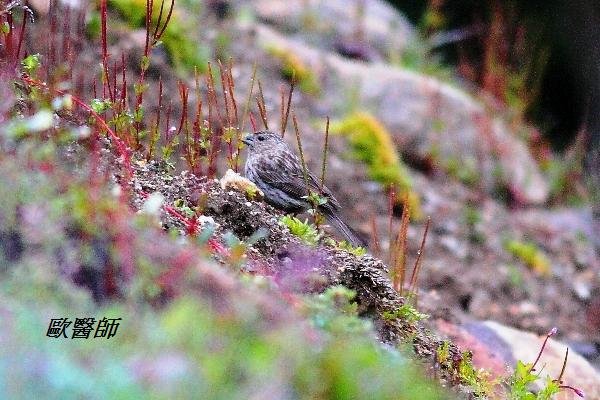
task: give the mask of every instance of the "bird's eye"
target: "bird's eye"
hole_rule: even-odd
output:
[[[263,141],[267,138],[263,135],[258,135],[257,137],[258,141]]]

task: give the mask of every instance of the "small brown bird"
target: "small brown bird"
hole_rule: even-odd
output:
[[[300,160],[278,134],[268,131],[260,131],[246,136],[242,140],[248,147],[248,155],[245,166],[245,176],[257,185],[264,193],[267,203],[288,213],[297,213],[305,211],[311,208],[311,203],[306,197],[311,192],[316,193],[327,200],[324,204],[318,206],[318,211],[326,218],[328,222],[341,232],[350,243],[355,246],[365,246],[365,244],[347,224],[343,222],[339,216],[340,205],[328,188],[319,184],[317,178],[309,170],[305,181],[302,164]]]

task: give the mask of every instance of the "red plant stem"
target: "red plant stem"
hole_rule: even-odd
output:
[[[9,29],[8,33],[5,34],[6,48],[6,52],[9,56],[12,55],[13,48],[12,44],[13,40],[13,21],[11,13],[7,13],[6,16],[6,21],[8,25]],[[16,56],[15,59],[17,58]]]
[[[417,254],[417,258],[415,262],[415,265],[412,272],[410,283],[410,291],[416,293],[416,288],[417,280],[421,264],[421,260],[424,252],[424,249],[431,221],[431,217],[428,217],[425,228],[421,244],[419,250]]]
[[[174,7],[174,0],[171,0],[171,3],[169,11],[162,27],[161,31],[156,35],[154,35],[154,38],[155,42],[159,40],[163,36],[164,32],[166,29],[172,16],[172,14]]]
[[[234,93],[235,91],[235,85],[232,73],[233,66],[233,62],[231,58],[230,57],[228,68],[228,76],[227,74],[229,92],[233,108],[233,114],[235,118],[235,123],[239,130],[239,119],[237,103],[235,99]]]
[[[180,135],[182,130],[187,123],[188,115],[188,98],[189,92],[187,87],[180,81],[178,83],[180,98],[181,100],[182,112],[178,129],[177,135]]]
[[[146,31],[145,43],[144,54],[146,56],[148,56],[149,52],[149,45],[150,31],[153,9],[153,0],[147,0],[146,3],[146,17],[145,15]]]
[[[558,328],[554,327],[548,333],[545,338],[541,348],[538,354],[536,359],[529,369],[529,372],[535,371],[535,367],[539,361],[544,350],[548,340],[552,336],[557,333],[557,329]]]
[[[169,205],[166,204],[162,206],[167,212],[184,224],[186,231],[190,236],[194,236],[197,232],[198,224],[195,218],[194,219],[190,219],[181,214],[181,213]],[[213,251],[220,255],[228,256],[228,252],[220,242],[215,239],[209,239],[208,244],[212,251]],[[140,194],[143,198],[147,198],[149,195],[144,192],[140,192]]]
[[[578,397],[585,398],[585,395],[583,391],[579,389],[569,385],[561,385],[560,384],[559,389],[565,389],[572,390]]]
[[[128,182],[132,175],[132,170],[130,156],[125,144],[108,125],[105,120],[88,105],[77,97],[71,95],[72,101],[85,110],[90,113],[103,129],[105,129],[117,147],[119,154],[123,157],[123,161],[126,173],[126,177],[125,182]],[[22,78],[26,83],[48,90],[53,93],[63,96],[69,94],[64,91],[54,88],[49,88],[47,84],[38,80],[29,77],[25,75]]]
[[[252,126],[253,132],[255,132],[257,131],[256,122],[254,116],[252,112],[249,113],[249,118]]]
[[[113,103],[115,99],[114,95],[111,90],[110,83],[108,63],[108,59],[109,57],[107,47],[107,0],[101,0],[100,6],[101,8],[100,15],[101,13],[101,36],[102,58],[102,62],[105,76],[105,80],[103,82],[104,87],[103,90],[104,96],[106,96],[106,88],[108,91],[109,98]]]
[[[123,52],[121,55],[121,63],[122,77],[121,98],[122,106],[124,109],[127,102],[127,85],[126,74],[126,70],[125,57]]]
[[[23,18],[21,26],[19,33],[17,48],[14,59],[14,65],[16,66],[19,60],[19,56],[21,49],[22,44],[24,35],[26,22],[27,18],[26,16],[26,12],[24,10],[23,17]]]

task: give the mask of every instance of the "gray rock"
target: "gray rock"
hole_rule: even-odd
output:
[[[548,198],[549,186],[523,142],[514,135],[502,120],[487,114],[483,106],[466,93],[437,79],[381,63],[368,63],[353,61],[328,52],[322,52],[299,41],[291,40],[264,26],[256,27],[257,41],[264,46],[274,46],[291,51],[308,65],[321,77],[321,83],[327,87],[322,92],[335,94],[338,104],[332,106],[339,111],[347,110],[350,100],[359,103],[361,109],[372,113],[390,130],[398,147],[419,157],[427,158],[432,157],[441,167],[453,163],[459,168],[468,169],[480,179],[484,188],[491,192],[499,186],[507,188],[519,202],[526,204],[541,204]]]
[[[300,35],[312,45],[324,48],[333,46],[340,43],[355,40],[367,46],[378,53],[379,58],[387,58],[393,54],[400,54],[415,37],[414,29],[405,17],[385,1],[379,0],[364,0],[358,1],[336,0],[298,1],[260,0],[255,0],[248,2],[240,2],[241,4],[250,5],[259,18],[275,26],[281,31],[290,32]]]

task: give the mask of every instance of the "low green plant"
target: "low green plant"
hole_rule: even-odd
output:
[[[536,359],[533,363],[528,363],[518,360],[513,373],[506,382],[509,390],[509,400],[550,400],[562,390],[570,390],[583,399],[584,393],[579,389],[568,385],[564,385],[562,379],[566,367],[568,356],[568,348],[566,353],[561,372],[558,378],[554,379],[549,376],[542,378],[541,373],[536,371],[536,366],[540,359],[549,338],[558,332],[554,327],[546,336]],[[540,380],[544,383],[541,389],[536,392],[531,389],[532,385]]]
[[[333,244],[334,247],[348,252],[358,257],[362,256],[366,254],[367,254],[367,250],[363,247],[359,246],[356,247],[351,244],[345,240],[340,241],[338,242],[334,240],[332,240]]]
[[[302,221],[296,217],[287,215],[280,218],[280,222],[289,229],[292,234],[298,237],[305,243],[309,245],[314,246],[318,243],[322,236],[322,233],[318,230],[316,226],[312,224],[306,219]]]
[[[401,319],[402,320],[412,324],[425,319],[429,318],[429,315],[424,313],[419,312],[410,302],[407,302],[393,312],[383,312],[383,318],[387,320]]]

